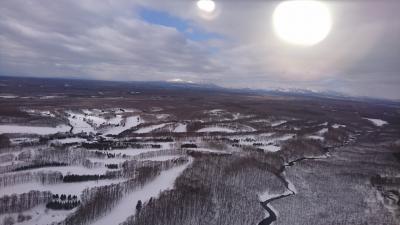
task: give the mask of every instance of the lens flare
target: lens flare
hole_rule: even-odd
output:
[[[291,1],[286,1],[279,4],[276,8],[273,14],[273,23],[276,34],[282,39],[287,42],[294,44],[306,46],[311,46],[320,42],[326,38],[330,31],[332,26],[331,14],[326,4],[318,1],[310,0],[295,0]]]

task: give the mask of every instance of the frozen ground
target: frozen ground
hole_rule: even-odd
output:
[[[65,125],[60,125],[56,127],[46,127],[30,126],[10,125],[0,125],[0,134],[3,133],[16,133],[29,134],[46,135],[53,134],[61,132],[61,133],[68,132],[69,132],[70,128],[69,126]]]
[[[363,118],[369,120],[371,122],[376,126],[380,127],[384,125],[388,124],[388,122],[380,119],[367,118]]]
[[[135,214],[136,210],[135,206],[140,199],[143,203],[147,201],[152,197],[157,197],[161,192],[174,187],[174,182],[177,177],[188,167],[192,160],[184,165],[178,166],[168,170],[164,171],[154,180],[140,188],[124,196],[117,206],[112,209],[110,213],[96,221],[93,225],[102,225],[119,224],[123,222],[130,216]]]
[[[105,180],[91,181],[79,182],[63,183],[51,184],[47,185],[43,185],[37,182],[32,182],[3,187],[0,190],[0,196],[5,195],[18,194],[27,193],[32,190],[43,191],[49,191],[54,194],[67,194],[76,195],[79,197],[81,193],[84,189],[93,187],[109,185],[113,183],[119,183],[124,181],[124,179],[103,179]]]
[[[142,121],[139,116],[132,116],[127,118],[126,118],[125,122],[118,126],[113,127],[109,129],[105,132],[103,133],[106,135],[108,134],[117,135],[122,132],[126,130],[137,126],[142,123]],[[114,123],[117,122],[113,120],[112,122]]]
[[[223,127],[207,127],[205,128],[200,129],[196,132],[218,132],[233,133],[237,131],[234,130],[229,128]]]

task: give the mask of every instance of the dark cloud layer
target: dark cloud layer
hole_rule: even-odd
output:
[[[400,54],[400,3],[396,1],[333,1],[328,3],[332,11],[334,23],[331,33],[326,40],[315,46],[306,48],[287,45],[275,37],[271,25],[271,15],[278,1],[217,1],[217,14],[211,17],[205,17],[198,12],[193,1],[176,0],[168,1],[143,0],[129,1],[63,0],[59,1],[47,0],[36,1],[22,0],[3,0],[0,4],[0,74],[7,75],[66,77],[114,80],[165,80],[178,78],[200,82],[211,82],[231,87],[274,88],[306,88],[320,90],[332,90],[357,95],[400,99],[400,64],[398,63]],[[219,34],[222,38],[199,41],[189,40],[186,35],[174,28],[149,23],[141,19],[137,11],[143,7],[165,12],[207,32]]]

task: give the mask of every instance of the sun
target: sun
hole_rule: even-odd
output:
[[[206,12],[209,13],[213,12],[215,9],[215,2],[211,0],[201,0],[197,1],[197,7],[201,10]]]
[[[326,38],[330,31],[332,26],[332,21],[329,9],[324,3],[312,0],[294,0],[290,1],[286,1],[279,4],[276,8],[273,14],[273,23],[276,34],[282,39],[287,42],[294,44],[306,46],[311,46],[320,42]]]

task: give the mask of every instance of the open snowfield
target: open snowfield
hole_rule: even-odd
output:
[[[65,125],[60,125],[56,127],[45,127],[31,126],[11,125],[0,125],[0,134],[3,133],[16,133],[29,134],[46,135],[58,133],[62,133],[69,132],[70,128],[69,126]]]
[[[106,135],[108,134],[117,135],[122,132],[129,129],[137,126],[142,123],[142,121],[139,116],[132,116],[125,119],[125,122],[119,122],[121,125],[110,128],[105,132],[103,133]],[[112,119],[112,124],[116,124],[117,120],[117,119],[113,120]]]
[[[218,132],[233,133],[237,131],[234,130],[229,128],[223,127],[207,127],[205,128],[200,129],[196,132],[212,133],[210,132]]]
[[[76,182],[68,183],[61,183],[44,185],[37,182],[32,182],[3,187],[0,190],[0,196],[5,195],[18,194],[27,193],[32,190],[43,191],[49,191],[54,194],[67,194],[76,195],[79,197],[83,190],[87,188],[109,185],[115,183],[119,183],[125,181],[125,179],[101,179],[103,180],[93,181]]]
[[[363,118],[367,120],[368,120],[376,126],[380,127],[384,125],[388,124],[388,122],[380,119],[367,118]]]
[[[93,225],[102,225],[119,224],[123,222],[130,216],[135,214],[136,209],[135,207],[137,202],[140,200],[144,202],[148,201],[151,198],[157,197],[161,192],[174,187],[174,182],[177,177],[191,164],[192,160],[189,161],[189,162],[183,165],[175,167],[171,169],[164,171],[154,180],[140,188],[128,194],[121,200],[117,206],[112,209],[110,213],[96,221]]]

